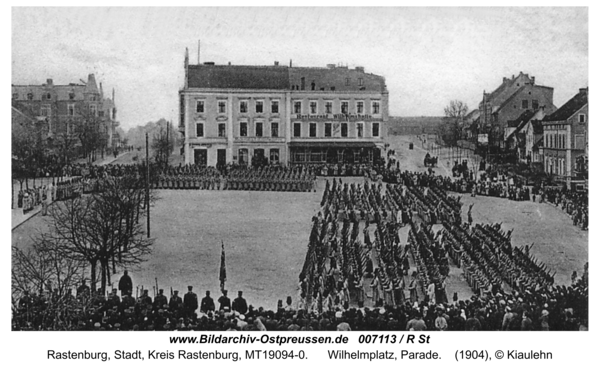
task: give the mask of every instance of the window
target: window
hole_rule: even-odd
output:
[[[218,136],[221,137],[226,137],[226,124],[224,123],[219,123],[218,126]]]
[[[532,100],[532,109],[537,110],[539,108],[539,104],[538,100]]]
[[[240,137],[247,137],[247,122],[240,122]]]
[[[280,113],[279,112],[279,101],[277,100],[272,100],[271,103],[271,113],[276,114]]]
[[[332,112],[333,108],[332,110],[333,105],[331,101],[327,101],[325,104],[326,115],[327,114],[332,114]]]
[[[90,110],[90,114],[93,114],[91,115],[96,116],[97,110],[97,108],[95,104],[92,104],[89,106]]]
[[[341,113],[344,114],[348,114],[348,109],[349,103],[346,101],[342,101],[341,104]]]
[[[261,122],[256,122],[255,127],[255,136],[258,137],[262,137],[263,135],[263,123]]]
[[[373,123],[372,124],[372,136],[375,137],[379,137],[380,134],[379,129],[379,123],[375,122]]]
[[[69,98],[70,100],[74,100],[75,98],[75,94],[74,92],[70,92],[69,94]]]
[[[345,81],[345,85],[348,86],[350,85],[350,78],[346,78]]]
[[[104,117],[104,114],[105,112],[101,110],[98,112],[98,116],[100,117]]]
[[[218,104],[218,113],[221,114],[225,114],[226,112],[226,102],[224,101],[219,101]]]
[[[294,137],[301,137],[301,123],[294,123],[294,126],[293,131]]]
[[[246,101],[240,101],[239,110],[240,113],[247,113],[248,111],[248,102]]]
[[[364,114],[364,103],[363,101],[359,101],[357,102],[356,103],[356,113],[359,114]]]
[[[70,116],[74,116],[75,114],[75,105],[73,104],[68,104],[67,107],[67,115]]]
[[[363,123],[357,123],[357,137],[362,138],[364,136],[363,132],[364,126],[363,128]]]
[[[205,107],[204,103],[205,104],[204,100],[198,100],[196,103],[196,112],[199,113],[204,113],[205,111],[204,109]]]
[[[29,100],[33,100],[33,92],[32,94],[31,92],[27,94],[27,99]]]
[[[373,115],[377,115],[380,114],[380,102],[378,101],[374,101],[373,100],[371,108],[372,107],[371,111]]]
[[[239,149],[239,164],[244,165],[246,165],[248,162],[248,149]]]
[[[344,137],[348,137],[348,124],[346,123],[341,123],[341,136]]]
[[[522,100],[522,109],[528,109],[528,100]]]
[[[204,124],[202,123],[197,123],[196,126],[196,137],[204,137]]]
[[[279,135],[279,126],[277,122],[273,122],[272,124],[271,122],[271,137],[278,137]]]
[[[313,90],[314,92],[316,85],[314,81],[313,80],[311,83],[311,90]]]
[[[294,104],[294,114],[301,114],[302,109],[302,105],[301,101],[295,101]]]
[[[584,114],[579,114],[578,117],[578,122],[581,123],[585,123],[586,121],[586,115]]]
[[[90,96],[90,101],[96,101],[96,97],[97,96],[94,95]]]
[[[256,101],[255,108],[256,113],[263,113],[263,106],[264,102],[262,101]]]
[[[50,105],[42,105],[41,107],[41,111],[40,115],[43,116],[49,117],[51,112],[51,108]]]
[[[363,86],[363,78],[358,78],[358,84],[359,86]]]
[[[51,100],[51,95],[50,93],[46,93],[44,96],[45,100]]]
[[[269,158],[271,163],[274,164],[278,164],[279,162],[279,149],[270,149],[270,153]]]
[[[325,129],[324,136],[327,137],[331,137],[332,135],[332,123],[325,123]]]
[[[317,101],[310,101],[310,114],[317,114]]]
[[[585,148],[585,136],[583,135],[578,135],[575,135],[575,148],[573,149],[580,150],[584,150]]]
[[[309,126],[309,136],[312,137],[316,137],[317,125],[316,123],[310,123]]]

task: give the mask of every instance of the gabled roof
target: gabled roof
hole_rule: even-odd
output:
[[[547,116],[543,120],[544,122],[563,121],[569,118],[579,110],[583,107],[588,104],[588,88],[579,90],[581,91],[568,101],[557,110],[553,113]]]
[[[535,112],[531,110],[525,110],[517,119],[508,121],[508,127],[519,127],[516,129],[519,129],[523,127],[535,114]]]
[[[503,108],[512,101],[512,99],[516,96],[522,91],[524,90],[526,86],[522,86],[518,89],[506,99],[503,102],[494,112],[500,111]]]

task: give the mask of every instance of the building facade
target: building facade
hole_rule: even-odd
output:
[[[99,128],[105,139],[107,148],[112,148],[114,143],[113,137],[117,126],[117,111],[114,101],[114,89],[111,98],[105,97],[101,84],[97,85],[94,74],[90,74],[87,81],[65,85],[55,85],[52,79],[47,79],[47,84],[37,85],[12,85],[12,106],[28,116],[45,124],[44,135],[50,147],[62,137],[76,135],[78,126],[87,121],[94,121],[99,123]]]
[[[505,130],[510,120],[515,120],[527,110],[535,111],[544,106],[549,113],[556,109],[553,103],[553,88],[535,84],[535,78],[521,72],[518,76],[512,76],[512,78],[503,78],[502,84],[491,93],[483,92],[483,97],[479,105],[480,117],[479,128],[479,133],[487,134],[489,145],[501,148],[505,148]]]
[[[365,73],[363,68],[350,69],[329,64],[326,68],[307,68],[275,65],[271,66],[247,66],[203,64],[190,66],[186,50],[184,88],[179,92],[180,104],[180,130],[184,136],[184,148],[185,162],[209,166],[218,166],[230,163],[249,165],[255,160],[276,164],[341,163],[372,163],[384,147],[383,140],[387,132],[388,108],[388,94],[383,77]]]
[[[588,88],[582,88],[576,95],[552,114],[545,117],[542,123],[543,127],[544,147],[544,166],[545,172],[555,177],[557,181],[566,183],[569,188],[576,188],[584,185],[587,179],[587,174],[577,164],[583,160],[587,162],[588,138]]]

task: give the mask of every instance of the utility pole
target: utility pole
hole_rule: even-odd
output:
[[[150,175],[149,162],[149,158],[148,137],[148,133],[147,131],[145,136],[146,140],[146,198],[147,220],[147,238],[150,238],[150,206],[149,185]]]
[[[169,162],[170,152],[169,130],[170,122],[167,121],[166,134],[166,155],[165,166],[168,166]]]

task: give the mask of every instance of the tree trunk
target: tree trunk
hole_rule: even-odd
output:
[[[96,276],[97,261],[95,260],[91,262],[91,282],[90,280],[91,291],[94,292],[96,291],[96,282],[97,274]]]
[[[107,279],[107,275],[108,263],[106,260],[102,260],[101,263],[101,287],[100,292],[103,297],[105,294],[105,290]]]

